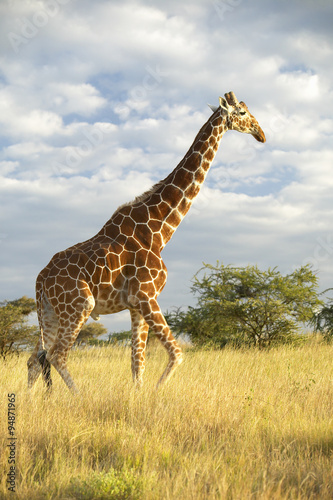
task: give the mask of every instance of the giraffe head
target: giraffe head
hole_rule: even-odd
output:
[[[225,93],[225,98],[220,97],[219,100],[221,109],[227,113],[227,125],[229,130],[238,130],[239,132],[251,134],[258,141],[262,143],[266,141],[265,135],[259,124],[253,115],[249,111],[245,103],[241,101],[240,103],[233,92]]]

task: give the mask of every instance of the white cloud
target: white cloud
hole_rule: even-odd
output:
[[[0,161],[0,174],[1,176],[5,176],[9,174],[12,174],[17,168],[19,164],[17,161]]]
[[[23,137],[35,135],[46,137],[57,133],[61,130],[62,124],[62,118],[57,114],[49,110],[35,109],[29,109],[29,102],[21,96],[17,98],[11,93],[9,87],[0,91],[0,128],[2,135],[16,137]]]
[[[306,104],[308,102],[317,101],[321,94],[319,86],[319,78],[317,74],[306,73],[302,71],[296,71],[288,73],[279,74],[277,83],[283,93],[287,95],[289,99],[296,100]]]
[[[76,113],[83,116],[88,116],[94,113],[103,106],[106,106],[107,102],[106,99],[100,96],[98,91],[91,84],[74,84],[62,82],[63,83],[58,83],[50,84],[48,90],[47,95],[50,106],[58,111],[62,115],[66,115],[72,113]]]

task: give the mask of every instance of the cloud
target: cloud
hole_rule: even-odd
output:
[[[49,104],[63,116],[73,113],[77,113],[81,116],[90,116],[107,103],[106,99],[100,96],[98,90],[89,84],[74,84],[62,82],[60,83],[51,84],[49,87],[47,96]]]
[[[332,133],[332,32],[329,20],[332,10],[329,2],[294,1],[286,3],[283,9],[271,2],[177,1],[153,5],[146,1],[31,0],[26,2],[13,0],[0,4],[0,51],[0,131],[2,148],[0,154],[0,250],[2,255],[1,284],[4,298],[16,298],[24,294],[33,295],[35,276],[55,252],[94,235],[119,205],[134,198],[170,172],[184,156],[201,126],[211,113],[205,103],[217,104],[219,95],[232,89],[246,103],[265,131],[267,142],[259,145],[252,137],[229,131],[223,138],[219,151],[198,198],[163,254],[170,273],[168,283],[161,297],[162,309],[191,303],[190,280],[203,261],[215,263],[216,259],[237,265],[257,262],[261,267],[278,265],[284,272],[309,260],[319,269],[322,287],[329,286],[332,275],[331,229],[332,211],[331,197]],[[120,315],[119,325],[129,326],[128,319]],[[111,326],[117,318],[102,319]]]

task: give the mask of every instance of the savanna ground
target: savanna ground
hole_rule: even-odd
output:
[[[72,350],[69,360],[69,367],[80,390],[80,396],[72,396],[53,369],[54,390],[51,396],[47,397],[40,379],[30,395],[26,387],[28,353],[1,363],[1,419],[0,498],[39,499],[216,499],[333,499],[333,346],[315,342],[300,347],[281,347],[267,351],[247,350],[200,351],[186,350],[184,362],[167,385],[156,391],[154,386],[168,361],[161,346],[153,347],[148,352],[144,386],[139,392],[133,388],[130,371],[130,348],[112,347]],[[9,468],[8,460],[7,393],[16,393],[16,494],[7,491],[6,478]]]

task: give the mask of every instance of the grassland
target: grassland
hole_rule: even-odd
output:
[[[39,499],[205,499],[333,499],[333,347],[315,342],[298,348],[283,347],[264,352],[254,350],[187,351],[184,362],[169,383],[156,392],[155,385],[167,361],[161,346],[148,351],[144,388],[139,391],[133,389],[130,372],[130,352],[128,348],[99,348],[72,351],[69,362],[70,369],[80,390],[80,396],[72,396],[55,372],[54,389],[51,397],[46,397],[41,379],[30,395],[26,388],[26,363],[28,355],[12,358],[1,366],[1,419],[0,498]],[[6,482],[8,468],[7,393],[16,393],[16,495],[8,492]]]

